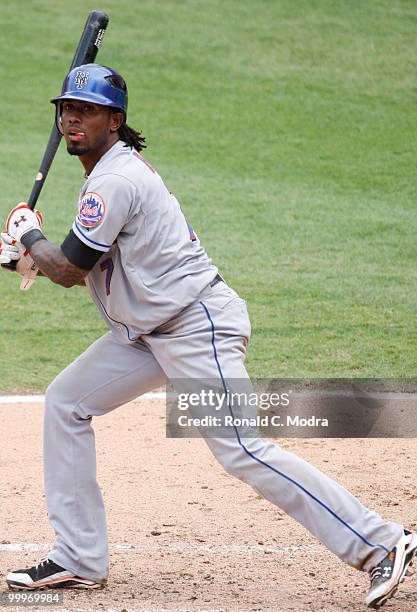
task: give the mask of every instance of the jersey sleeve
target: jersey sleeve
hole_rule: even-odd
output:
[[[61,250],[69,261],[74,265],[85,270],[91,270],[100,258],[102,256],[102,252],[95,249],[90,248],[75,235],[72,228],[61,245]]]
[[[126,178],[119,175],[107,174],[94,178],[88,182],[85,192],[81,193],[78,205],[78,213],[73,225],[72,230],[79,240],[92,249],[102,252],[107,252],[115,241],[118,235],[128,220],[136,199],[136,187]]]

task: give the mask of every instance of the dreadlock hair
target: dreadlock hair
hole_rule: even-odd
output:
[[[126,82],[124,80],[122,76],[109,69],[113,74],[104,77],[108,81],[112,87],[122,92],[122,98],[124,101],[121,106],[116,106],[112,111],[119,112],[123,112],[124,117],[122,124],[118,130],[119,138],[126,143],[126,146],[129,146],[140,153],[142,149],[146,147],[145,138],[140,131],[137,131],[129,127],[126,123],[126,114],[128,95]]]
[[[118,131],[119,136],[122,141],[126,142],[126,145],[131,147],[139,152],[146,147],[145,138],[141,132],[133,129],[127,125],[125,119],[122,124]]]

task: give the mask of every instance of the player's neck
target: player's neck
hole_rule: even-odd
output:
[[[112,134],[106,144],[99,148],[79,156],[79,158],[85,170],[86,177],[90,174],[98,162],[113,145],[119,140],[119,136],[116,131],[116,133]]]

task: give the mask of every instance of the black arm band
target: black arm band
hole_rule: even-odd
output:
[[[86,245],[76,236],[71,229],[64,241],[61,245],[61,249],[67,259],[74,265],[85,270],[91,270],[103,254],[103,252],[94,249]]]
[[[21,242],[28,252],[30,249],[37,241],[42,240],[46,240],[45,236],[42,233],[39,229],[33,229],[28,232],[21,238]]]

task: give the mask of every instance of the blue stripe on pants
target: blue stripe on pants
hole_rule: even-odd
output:
[[[247,449],[242,442],[236,426],[234,426],[238,442],[241,447],[247,455],[251,457],[254,461],[258,462],[295,485],[314,500],[342,524],[346,527],[367,545],[373,548],[381,548],[388,553],[390,552],[385,546],[378,544],[373,544],[358,532],[338,515],[322,501],[309,491],[302,485],[293,479],[257,457]],[[201,300],[200,303],[204,309],[211,325],[212,335],[212,344],[214,356],[222,382],[225,393],[227,394],[227,388],[219,361],[215,341],[215,330],[214,323],[211,317],[208,308]],[[234,417],[230,402],[228,405],[232,418]]]

